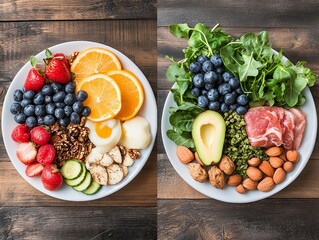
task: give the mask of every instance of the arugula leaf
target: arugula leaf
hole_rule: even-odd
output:
[[[242,55],[243,61],[244,59],[244,64],[239,66],[238,70],[240,79],[243,83],[244,82],[246,81],[248,76],[252,76],[255,77],[257,76],[259,72],[258,69],[263,67],[263,66],[260,62],[255,60],[253,56],[253,51],[250,56],[244,55]]]

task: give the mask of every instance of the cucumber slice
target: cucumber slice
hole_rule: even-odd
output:
[[[92,177],[89,171],[87,171],[86,174],[84,181],[79,185],[72,188],[75,190],[81,192],[85,190],[91,185],[92,181]]]
[[[74,187],[80,185],[85,179],[87,171],[85,165],[80,163],[80,164],[82,167],[82,171],[81,173],[77,178],[73,179],[65,179],[65,183],[70,186]]]
[[[96,193],[100,190],[102,186],[98,183],[93,180],[91,184],[87,189],[83,191],[83,193],[88,195],[92,195]]]
[[[61,169],[61,173],[64,178],[67,179],[72,180],[70,179],[75,179],[80,176],[83,170],[82,165],[80,162],[74,159],[73,159],[65,162]]]

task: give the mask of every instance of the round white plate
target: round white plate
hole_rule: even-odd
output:
[[[62,187],[55,191],[49,191],[44,188],[39,177],[29,178],[25,173],[26,166],[17,159],[16,155],[16,151],[18,144],[11,139],[11,133],[15,126],[17,125],[13,119],[14,117],[10,111],[10,105],[14,102],[13,97],[13,92],[15,89],[22,88],[28,72],[32,66],[29,61],[22,67],[13,80],[9,88],[4,101],[2,115],[2,133],[5,147],[10,159],[14,166],[23,178],[34,187],[40,191],[48,195],[59,199],[73,201],[87,201],[101,198],[111,194],[119,190],[129,183],[140,172],[147,160],[153,148],[157,130],[157,107],[155,98],[151,87],[148,81],[140,69],[126,56],[114,48],[98,43],[86,41],[74,41],[72,42],[66,42],[48,48],[53,53],[61,52],[67,55],[71,54],[75,51],[81,51],[91,47],[101,47],[110,50],[117,55],[121,62],[124,69],[130,70],[132,72],[139,78],[144,88],[145,96],[145,100],[141,109],[138,114],[139,115],[147,119],[150,124],[150,128],[152,137],[151,141],[147,148],[141,151],[141,158],[136,161],[129,169],[129,174],[118,184],[111,186],[103,186],[99,192],[93,195],[87,195],[77,192],[65,184],[62,185]],[[45,56],[45,50],[36,55],[36,57],[40,62]]]
[[[317,131],[317,114],[313,98],[309,88],[306,88],[304,92],[306,99],[306,103],[301,108],[302,111],[306,113],[306,117],[307,123],[301,145],[298,150],[300,154],[300,159],[297,163],[293,171],[287,174],[286,180],[283,183],[276,185],[274,189],[268,192],[253,191],[249,191],[244,194],[237,193],[234,187],[227,186],[222,190],[214,188],[207,180],[205,183],[200,183],[194,180],[190,175],[186,164],[182,164],[178,159],[176,155],[176,144],[168,138],[166,134],[167,130],[172,129],[172,127],[169,122],[169,108],[176,105],[173,99],[173,93],[169,93],[165,102],[162,115],[162,119],[161,132],[165,150],[170,161],[177,173],[194,189],[207,196],[221,201],[233,203],[245,203],[257,201],[268,197],[278,192],[283,189],[296,179],[306,165],[312,153],[315,144]]]

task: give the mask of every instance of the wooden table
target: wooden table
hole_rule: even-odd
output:
[[[158,239],[284,239],[319,239],[319,172],[319,150],[318,139],[313,153],[304,170],[296,180],[282,191],[268,199],[248,204],[229,204],[210,199],[196,191],[183,181],[173,168],[168,159],[162,144],[161,137],[159,131],[157,148],[158,164]],[[229,33],[235,36],[239,36],[246,32],[251,31],[257,33],[263,30],[268,30],[271,41],[275,49],[283,48],[285,55],[295,63],[299,60],[304,60],[308,62],[308,66],[317,73],[319,73],[319,2],[314,0],[301,2],[297,1],[208,1],[182,0],[176,1],[158,0],[158,83],[157,88],[159,116],[172,83],[165,80],[165,73],[170,61],[164,59],[165,55],[172,56],[176,59],[181,59],[183,55],[181,51],[187,44],[186,40],[178,40],[170,34],[167,27],[169,24],[186,22],[193,27],[198,21],[212,27],[218,22]],[[311,89],[316,105],[319,106],[319,85],[318,80],[316,85]]]
[[[69,0],[65,1],[35,1],[31,0],[9,1],[0,1],[0,106],[1,110],[6,91],[18,70],[29,60],[29,56],[37,53],[48,47],[67,41],[84,40],[99,42],[114,47],[134,61],[146,76],[155,92],[156,84],[156,1],[152,0],[84,1]],[[1,135],[0,157],[0,239],[137,239],[156,239],[156,146],[147,163],[137,177],[123,189],[107,197],[92,202],[68,202],[55,199],[40,192],[27,183],[16,171],[7,155]]]

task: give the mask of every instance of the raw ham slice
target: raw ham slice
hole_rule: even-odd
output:
[[[289,109],[289,110],[294,116],[294,122],[295,126],[294,131],[294,138],[292,146],[292,149],[298,149],[301,143],[301,142],[304,132],[306,124],[306,114],[301,111],[297,109],[293,108]]]
[[[284,111],[284,116],[282,120],[283,136],[283,145],[284,149],[288,150],[293,148],[294,132],[295,125],[294,122],[294,114],[287,110]]]

